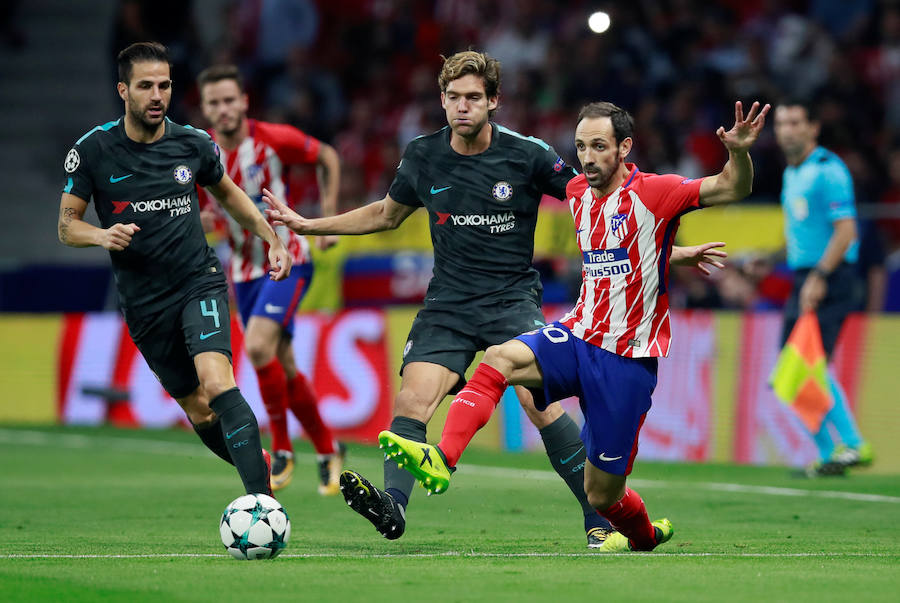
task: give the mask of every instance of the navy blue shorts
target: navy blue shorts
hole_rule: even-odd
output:
[[[242,324],[246,327],[251,316],[261,316],[277,322],[288,336],[292,336],[294,325],[293,320],[300,302],[308,289],[313,273],[313,263],[304,263],[293,267],[288,278],[281,281],[273,281],[266,276],[240,283],[235,283],[235,295]]]
[[[535,403],[541,411],[547,403],[573,396],[578,396],[585,421],[581,434],[589,462],[606,472],[619,475],[629,475],[638,449],[638,435],[646,415],[651,406],[651,396],[657,384],[657,358],[628,358],[614,354],[574,336],[569,330],[557,321],[542,328],[516,337],[531,349],[543,374],[543,401],[536,395]]]

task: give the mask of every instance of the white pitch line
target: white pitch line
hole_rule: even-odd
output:
[[[171,456],[215,457],[210,451],[201,445],[140,438],[127,438],[5,429],[0,428],[0,444],[29,445],[84,449],[93,447]],[[723,492],[736,492],[776,496],[803,497],[900,504],[900,497],[863,493],[828,490],[809,490],[805,489],[728,483],[635,479],[630,479],[629,483],[640,488],[681,488]],[[560,478],[554,471],[521,469],[505,467],[459,464],[460,473],[486,477],[503,478],[516,477],[530,480],[555,481]],[[316,456],[312,454],[297,453],[295,459],[301,461],[312,461]]]
[[[722,558],[888,558],[899,557],[896,553],[884,553],[822,552],[796,553],[719,553],[707,552],[695,553],[637,552],[615,553],[588,552],[584,553],[551,553],[545,552],[511,553],[467,552],[448,551],[439,553],[385,553],[381,554],[341,553],[280,554],[279,558],[316,559],[373,559],[466,558],[582,558],[615,556],[630,557],[678,558],[699,557]],[[221,558],[232,559],[231,555],[207,553],[158,553],[152,554],[18,554],[0,555],[0,559],[138,559],[191,558]]]

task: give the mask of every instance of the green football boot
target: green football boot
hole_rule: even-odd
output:
[[[420,442],[416,442],[402,437],[390,431],[382,431],[378,437],[380,445],[387,457],[395,460],[400,468],[404,469],[411,473],[427,491],[427,495],[443,493],[448,489],[452,470],[448,468],[440,449],[435,446]]]
[[[621,553],[630,552],[634,550],[625,536],[618,532],[612,532],[597,549],[602,552],[609,553]],[[674,533],[674,529],[671,522],[666,518],[651,522],[654,528],[656,539],[656,546],[666,542],[671,539]]]

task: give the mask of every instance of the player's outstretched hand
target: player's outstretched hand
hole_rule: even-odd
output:
[[[319,249],[324,251],[336,245],[338,241],[338,235],[321,235],[316,238],[316,244]]]
[[[720,260],[727,258],[727,252],[719,248],[726,246],[725,242],[709,242],[700,245],[683,247],[674,247],[670,259],[670,263],[685,266],[695,266],[705,275],[711,275],[711,268],[724,269],[725,265]]]
[[[735,122],[731,129],[727,131],[721,125],[716,132],[723,145],[730,151],[746,151],[755,143],[765,123],[765,117],[771,107],[768,103],[760,109],[760,102],[754,102],[745,118],[741,101],[736,101],[735,106]]]
[[[269,247],[268,256],[269,263],[271,268],[269,274],[271,280],[275,281],[279,281],[283,280],[289,276],[292,266],[292,259],[290,254],[283,244]]]
[[[263,199],[269,207],[266,210],[267,217],[272,224],[277,225],[284,225],[299,234],[307,234],[304,228],[308,220],[304,218],[288,207],[284,201],[280,199],[265,187],[263,190]]]
[[[105,249],[112,251],[121,251],[128,247],[134,234],[142,229],[133,223],[126,224],[116,223],[110,227],[101,231],[101,238],[99,244]]]

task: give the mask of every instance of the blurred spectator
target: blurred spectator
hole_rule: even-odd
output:
[[[314,3],[309,0],[245,0],[236,4],[236,23],[238,27],[237,54],[245,72],[249,73],[255,87],[261,91],[265,103],[278,102],[272,96],[272,88],[281,84],[286,71],[288,58],[295,49],[308,49],[317,39],[319,24],[319,14]]]
[[[166,46],[172,63],[173,97],[168,113],[169,117],[176,122],[187,123],[188,108],[198,104],[194,89],[194,80],[205,61],[195,26],[192,0],[120,0],[114,23],[113,34],[110,39],[112,67],[116,74],[113,81],[118,81],[115,58],[121,50],[135,42],[158,41]]]

